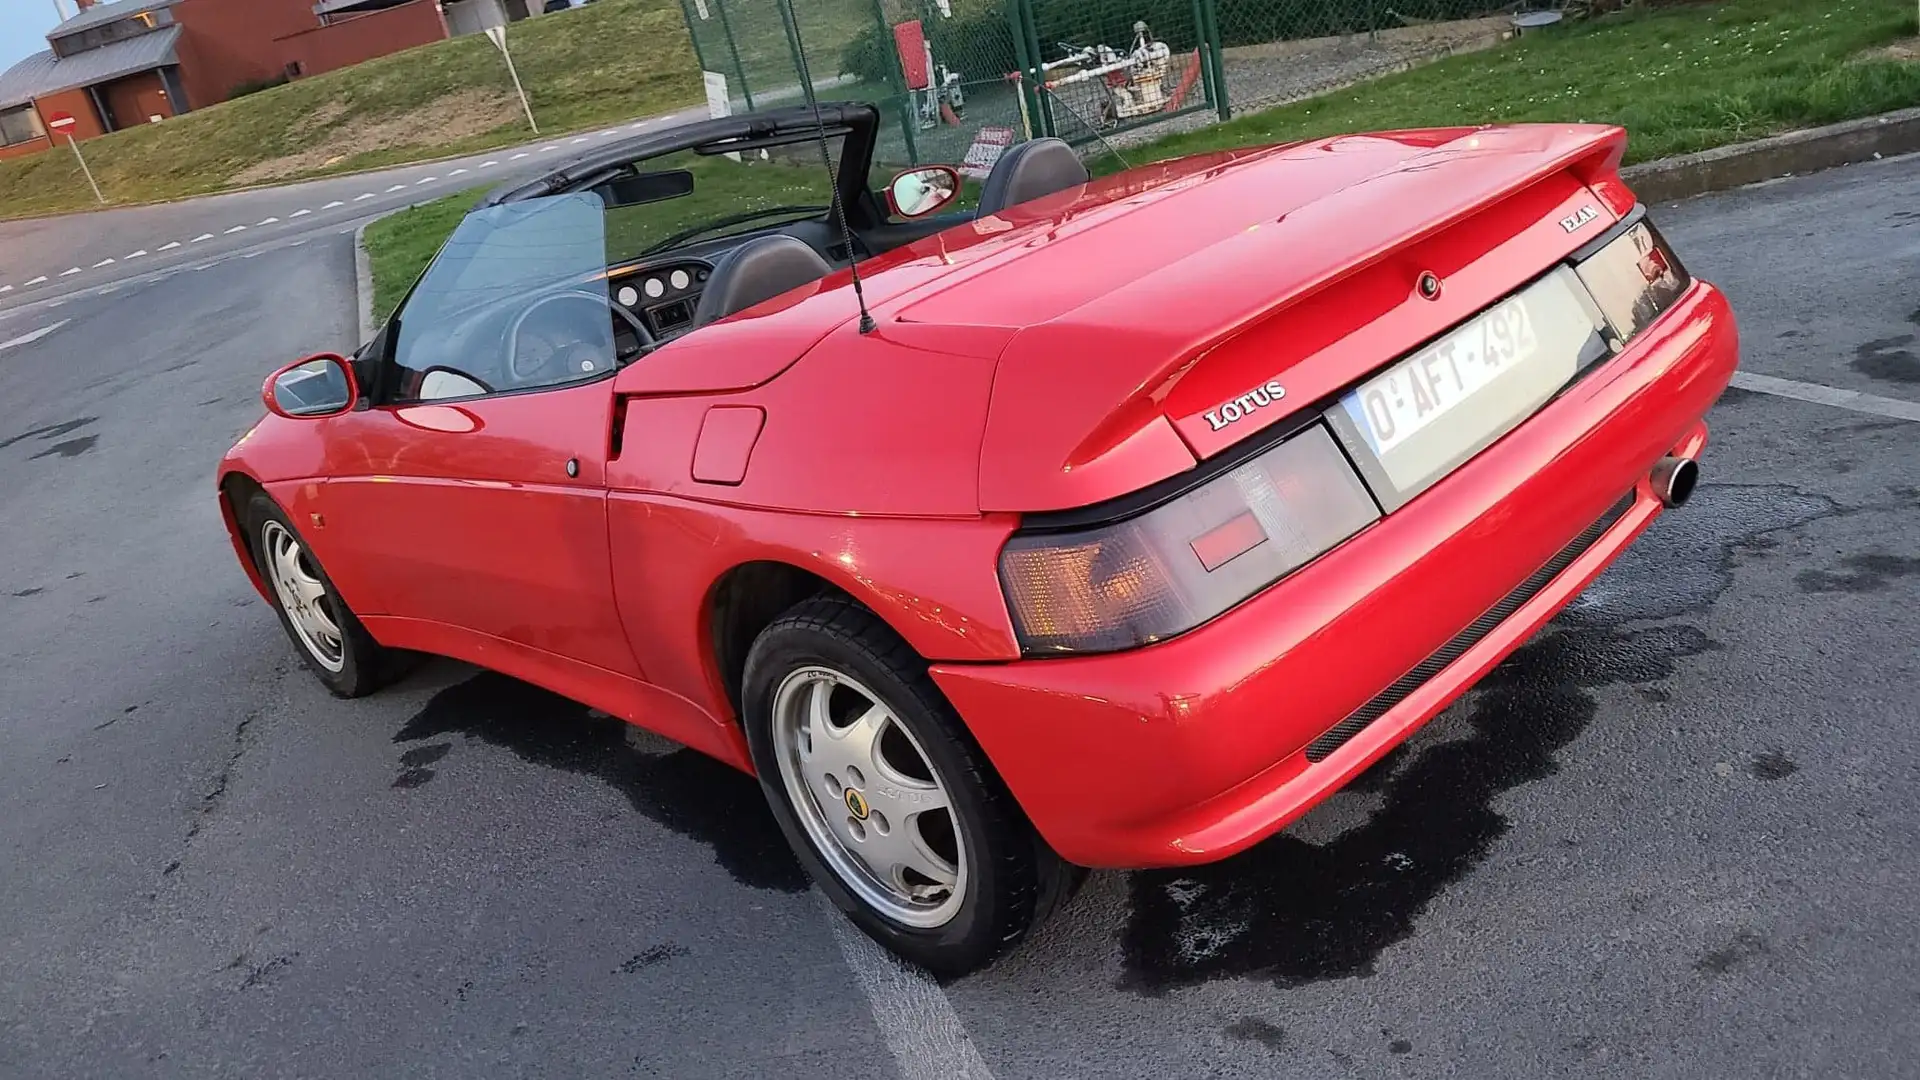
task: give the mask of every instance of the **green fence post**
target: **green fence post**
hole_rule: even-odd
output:
[[[680,0],[680,4],[691,42],[695,51],[698,64],[702,70],[709,70],[699,34],[696,30],[696,16],[689,0]]]
[[[718,12],[736,75],[739,80],[748,111],[753,111],[755,107],[750,85],[745,73],[728,12],[728,0],[710,0]]]
[[[1212,61],[1215,43],[1210,37],[1204,0],[1191,0],[1192,15],[1196,44],[1196,60],[1200,67],[1203,90],[1208,104],[1218,108],[1223,96],[1223,88],[1217,84]]]
[[[1019,14],[1020,0],[1005,0],[1005,10],[1012,39],[1019,78],[1015,88],[1022,101],[1025,123],[1022,138],[1033,138],[1039,134],[1040,112],[1039,92],[1035,79],[1039,60],[1029,54],[1027,36]]]
[[[1217,0],[1202,0],[1202,6],[1206,21],[1206,35],[1208,43],[1210,62],[1214,83],[1218,91],[1216,105],[1220,119],[1224,122],[1232,119],[1232,110],[1228,85],[1224,66],[1223,41],[1218,18]]]
[[[1032,64],[1031,72],[1034,80],[1034,91],[1041,107],[1036,120],[1043,136],[1057,137],[1058,127],[1053,113],[1051,95],[1044,88],[1045,76],[1041,69],[1044,59],[1031,0],[1010,0],[1023,21],[1023,33],[1028,43]]]

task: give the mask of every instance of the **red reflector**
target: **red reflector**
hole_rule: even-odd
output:
[[[1235,558],[1251,550],[1268,539],[1256,516],[1250,510],[1192,540],[1189,545],[1206,570],[1210,573]]]

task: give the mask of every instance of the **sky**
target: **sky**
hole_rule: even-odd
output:
[[[0,70],[4,70],[26,56],[46,48],[45,35],[56,23],[55,0],[0,0]],[[74,0],[58,0],[62,12],[69,18],[75,13]]]

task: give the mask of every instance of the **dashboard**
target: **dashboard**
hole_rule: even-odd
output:
[[[684,333],[691,328],[700,297],[712,273],[712,265],[704,260],[682,259],[675,261],[613,271],[608,276],[608,296],[616,304],[642,321],[656,339],[663,342]]]

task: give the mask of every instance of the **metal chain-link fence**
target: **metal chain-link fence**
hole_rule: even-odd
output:
[[[1266,107],[1312,96],[1384,74],[1431,57],[1497,43],[1511,28],[1510,13],[1525,4],[1512,0],[1212,0],[1217,5],[1226,88],[1235,111]]]

